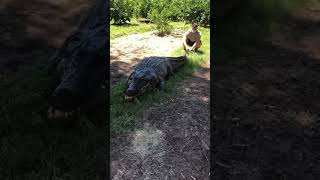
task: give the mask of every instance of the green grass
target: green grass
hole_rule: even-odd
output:
[[[285,0],[263,0],[259,1],[251,0],[247,0],[242,2],[233,15],[227,18],[217,21],[217,29],[215,38],[218,40],[217,44],[221,47],[226,44],[236,50],[240,46],[242,46],[242,44],[260,42],[268,36],[273,32],[279,30],[284,22],[291,12],[303,6],[306,2],[311,0],[302,1],[296,0],[289,1]]]
[[[303,7],[305,3],[312,0],[301,1],[297,0],[288,1],[284,0],[263,0],[259,1],[251,0],[247,0],[240,3],[240,5],[234,13],[230,16],[226,18],[222,18],[218,21],[216,26],[214,39],[215,59],[217,59],[216,63],[225,63],[226,59],[233,59],[224,57],[232,55],[237,56],[243,48],[242,47],[246,45],[258,45],[264,42],[271,34],[273,32],[281,30],[284,26],[291,12],[295,11],[301,7]]]
[[[48,75],[48,70],[43,63],[36,62],[31,65],[24,65],[19,68],[18,72],[10,73],[10,76],[2,76],[0,80],[0,154],[0,179],[68,179],[68,176],[74,179],[82,179],[86,174],[94,180],[94,174],[88,174],[87,168],[93,173],[98,169],[93,169],[93,164],[100,161],[104,164],[105,154],[105,136],[104,129],[99,130],[82,126],[74,129],[67,129],[52,126],[44,117],[48,107],[47,98],[51,93],[54,87],[53,77]]]
[[[180,82],[186,78],[190,78],[193,72],[199,68],[201,64],[208,63],[210,60],[210,28],[201,28],[203,45],[199,53],[192,53],[188,55],[189,60],[188,64],[181,69],[177,73],[167,81],[166,81],[164,90],[161,91],[157,90],[151,90],[142,95],[135,103],[129,103],[125,101],[123,96],[123,92],[126,85],[124,80],[120,82],[112,88],[111,95],[111,107],[110,111],[111,115],[111,132],[116,133],[129,131],[135,129],[139,127],[139,123],[142,117],[144,111],[148,107],[155,105],[164,100],[168,99],[177,93],[177,88]],[[172,54],[174,56],[178,56],[183,55],[183,50],[184,49],[180,48],[173,51]],[[176,26],[185,30],[189,27],[181,23],[174,23]]]
[[[125,36],[133,34],[142,33],[156,30],[156,25],[151,23],[145,24],[147,23],[141,23],[136,20],[132,20],[130,24],[120,25],[114,25],[111,21],[110,30],[110,39],[112,40],[116,38],[118,38],[122,36]],[[174,27],[175,31],[179,31],[183,30],[183,31],[191,27],[188,25],[182,22],[170,22],[170,26],[171,25]]]
[[[144,23],[140,23],[136,20],[133,19],[130,24],[122,25],[114,25],[111,21],[110,28],[110,39],[112,40],[119,37],[128,35],[138,33],[142,33],[146,32],[151,31],[155,28],[155,25],[150,23],[148,24]]]

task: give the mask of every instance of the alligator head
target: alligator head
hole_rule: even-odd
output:
[[[125,99],[130,100],[135,99],[133,98],[143,93],[150,87],[155,87],[159,82],[159,81],[156,74],[152,70],[146,69],[142,69],[144,70],[137,70],[132,73],[129,77],[127,83],[127,88],[125,92]]]

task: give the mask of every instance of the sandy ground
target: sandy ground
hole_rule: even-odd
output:
[[[111,84],[113,85],[121,79],[126,78],[133,69],[136,64],[146,56],[169,56],[171,51],[182,45],[182,33],[175,33],[162,37],[157,36],[154,32],[147,32],[140,34],[134,34],[127,36],[121,37],[111,41],[111,50],[110,48],[111,58],[110,70],[111,76]]]

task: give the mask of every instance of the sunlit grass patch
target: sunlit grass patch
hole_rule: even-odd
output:
[[[151,23],[141,23],[136,20],[132,20],[130,24],[120,25],[115,25],[111,23],[110,26],[110,38],[111,40],[119,37],[128,35],[132,34],[148,32],[148,31],[152,31],[155,27],[155,25]]]
[[[110,28],[110,39],[112,40],[116,38],[133,34],[142,33],[156,30],[156,25],[152,23],[141,23],[136,20],[132,20],[130,24],[120,25],[115,25],[111,23]],[[180,32],[185,31],[190,28],[190,24],[186,24],[182,22],[170,22],[169,24],[174,27],[173,32]]]

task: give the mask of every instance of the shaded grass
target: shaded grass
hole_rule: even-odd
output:
[[[188,63],[183,67],[173,76],[168,80],[165,84],[164,90],[160,91],[156,89],[154,90],[150,90],[138,98],[138,100],[133,103],[129,103],[124,100],[123,92],[126,88],[126,84],[125,80],[121,81],[116,85],[112,88],[111,95],[111,103],[110,107],[111,119],[110,128],[112,133],[117,133],[124,132],[136,129],[138,127],[144,111],[151,106],[155,106],[162,101],[168,100],[172,97],[177,93],[177,89],[181,82],[186,79],[191,77],[193,72],[195,72],[202,64],[209,63],[210,59],[210,29],[206,28],[199,29],[202,33],[202,39],[203,45],[201,49],[202,53],[192,53],[188,55]],[[180,56],[184,54],[182,47],[177,49],[172,52],[172,56]],[[181,28],[185,30],[189,27],[184,25],[181,23],[176,23],[176,25],[181,25]]]
[[[236,50],[244,44],[254,43],[258,43],[265,39],[270,33],[281,29],[283,24],[292,11],[294,11],[309,1],[309,0],[302,1],[298,0],[286,1],[288,0],[263,0],[259,1],[251,0],[246,0],[241,2],[239,7],[229,16],[222,19],[218,19],[216,23],[216,36],[213,38],[217,38],[217,43],[219,47],[229,46],[232,50]]]
[[[303,0],[305,1],[295,0],[290,1],[284,0],[263,0],[259,1],[251,0],[246,0],[241,2],[239,7],[229,16],[222,18],[216,20],[215,30],[213,40],[214,51],[215,57],[213,61],[215,65],[226,63],[230,60],[231,61],[238,57],[242,52],[245,46],[253,46],[262,44],[270,36],[272,32],[281,31],[285,26],[285,24],[292,12],[297,10],[305,5],[306,3],[318,0]]]
[[[47,122],[45,117],[48,106],[47,101],[47,97],[51,94],[52,90],[55,86],[55,78],[49,74],[45,63],[36,62],[31,65],[26,65],[19,68],[18,72],[9,74],[11,76],[2,76],[0,83],[0,144],[0,179],[96,179],[95,177],[101,169],[105,167],[104,163],[105,155],[105,136],[104,129],[91,128],[82,125],[73,129],[66,129]]]

